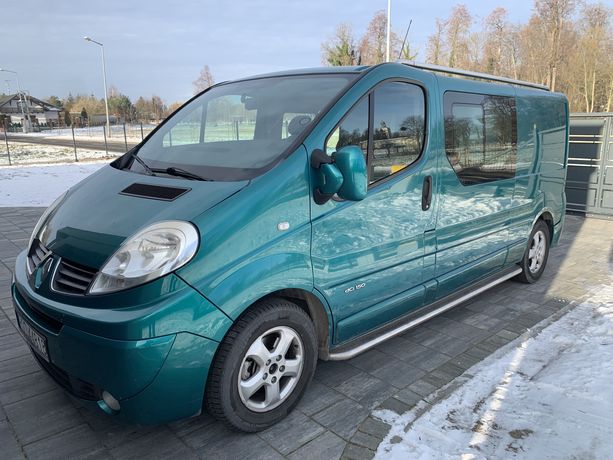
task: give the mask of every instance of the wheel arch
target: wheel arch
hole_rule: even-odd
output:
[[[318,350],[318,357],[323,360],[327,360],[329,349],[329,342],[332,332],[332,327],[333,323],[330,311],[325,300],[315,293],[309,291],[301,288],[285,288],[270,292],[260,297],[248,305],[240,314],[235,321],[244,315],[262,301],[271,298],[282,298],[295,304],[306,312],[313,322],[317,334]]]
[[[534,221],[530,230],[531,231],[539,220],[541,220],[545,222],[549,230],[550,241],[553,241],[554,235],[554,218],[552,213],[547,207],[538,214]]]

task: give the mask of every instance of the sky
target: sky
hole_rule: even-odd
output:
[[[336,25],[343,22],[352,24],[356,36],[361,36],[376,10],[387,9],[387,0],[237,0],[230,2],[202,0],[162,1],[90,0],[84,1],[2,0],[3,23],[0,29],[0,67],[18,72],[22,89],[39,98],[83,93],[103,97],[104,91],[100,47],[84,40],[87,35],[104,44],[108,86],[113,85],[134,101],[138,96],[160,95],[166,102],[184,101],[193,94],[192,84],[205,64],[209,66],[217,82],[273,71],[321,65],[321,43],[333,35]],[[424,61],[427,38],[433,32],[436,18],[446,18],[457,1],[392,0],[392,29],[403,38],[409,21],[413,20],[408,42],[420,51],[417,61]],[[497,6],[507,8],[511,22],[525,22],[532,13],[533,0],[462,0],[479,22]],[[14,93],[17,85],[13,74],[0,72],[0,92],[7,92],[6,79]]]

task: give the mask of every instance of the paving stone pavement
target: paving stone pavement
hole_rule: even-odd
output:
[[[27,244],[31,230],[42,212],[42,208],[0,208],[0,457],[6,459],[37,458],[129,458],[302,459],[371,458],[390,427],[370,415],[375,408],[386,408],[402,414],[421,401],[433,403],[432,393],[449,383],[473,365],[572,302],[581,300],[592,286],[607,281],[613,262],[612,248],[613,221],[568,216],[561,244],[552,250],[546,271],[538,284],[525,285],[509,281],[446,313],[349,361],[343,362],[320,362],[313,382],[297,409],[282,423],[258,434],[233,433],[206,415],[156,427],[125,426],[108,417],[88,410],[66,394],[39,368],[15,328],[15,315],[11,304],[9,288],[15,257]]]

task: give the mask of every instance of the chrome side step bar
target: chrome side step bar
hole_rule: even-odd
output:
[[[439,307],[434,309],[423,315],[413,319],[354,347],[342,351],[334,352],[333,350],[327,355],[327,360],[338,361],[350,359],[374,347],[379,344],[400,334],[446,311],[515,276],[522,272],[522,268],[517,268],[493,280]]]

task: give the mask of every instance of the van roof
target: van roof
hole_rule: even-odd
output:
[[[359,74],[375,67],[401,65],[410,67],[419,72],[432,73],[436,74],[439,79],[446,80],[450,77],[456,79],[458,76],[460,80],[480,84],[508,85],[521,88],[525,90],[532,90],[550,92],[550,89],[546,85],[472,71],[429,64],[424,64],[406,61],[397,61],[395,62],[383,63],[376,66],[334,66],[293,69],[262,74],[240,78],[233,81],[240,81],[271,77],[306,75],[337,74]]]
[[[331,66],[327,67],[319,67],[295,69],[274,72],[255,75],[237,79],[236,81],[248,80],[261,78],[285,76],[321,74],[360,73],[372,67],[373,66]]]

